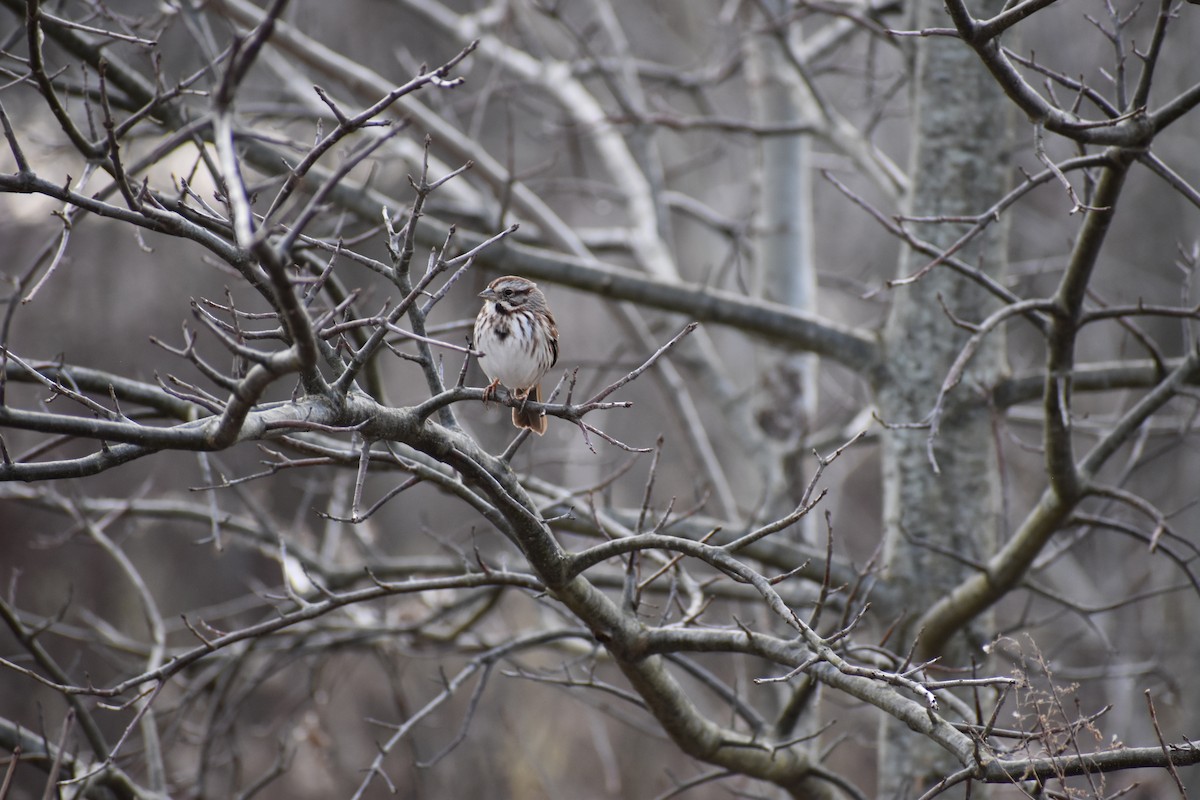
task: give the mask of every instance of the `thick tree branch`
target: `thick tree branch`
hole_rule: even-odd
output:
[[[631,301],[643,306],[679,313],[693,320],[733,327],[750,335],[792,350],[813,352],[836,361],[861,374],[868,374],[877,366],[878,350],[873,336],[850,327],[764,300],[754,300],[724,290],[691,284],[662,281],[590,258],[581,258],[508,242],[502,247],[489,249],[480,259],[482,265],[496,272],[514,272],[587,292],[603,298]],[[474,236],[464,234],[464,239],[471,242]]]
[[[1072,471],[1078,470],[1079,492],[1067,498],[1053,487],[1048,487],[1003,548],[987,561],[984,569],[966,580],[923,614],[917,626],[921,633],[919,653],[938,653],[948,638],[983,611],[1008,594],[1025,576],[1034,560],[1054,535],[1060,531],[1082,497],[1088,483],[1107,460],[1155,412],[1177,395],[1182,387],[1200,378],[1200,352],[1194,351],[1138,403],[1125,414],[1108,435],[1089,452]]]

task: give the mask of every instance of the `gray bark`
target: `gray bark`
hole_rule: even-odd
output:
[[[928,455],[929,428],[889,427],[882,438],[885,550],[889,577],[906,601],[892,616],[902,619],[889,646],[903,654],[917,641],[917,658],[939,657],[944,666],[969,665],[972,651],[988,634],[985,619],[974,619],[975,630],[959,632],[943,653],[924,652],[912,624],[935,601],[972,572],[995,548],[1000,520],[999,473],[991,412],[978,389],[993,385],[1003,372],[1005,356],[1001,335],[991,336],[972,360],[960,385],[949,394],[933,450],[936,470]],[[1009,103],[970,49],[957,40],[931,36],[916,41],[912,99],[916,124],[910,155],[911,191],[906,212],[915,218],[979,215],[1006,191]],[[997,307],[980,286],[944,267],[937,267],[915,283],[896,288],[893,307],[884,332],[885,357],[876,395],[881,417],[892,426],[927,421],[946,375],[970,334],[949,316],[978,323]],[[880,732],[880,797],[914,796],[954,766],[937,747],[914,748],[911,737],[903,737],[904,747],[888,746],[900,740],[894,723],[884,723]],[[1007,236],[998,224],[957,255],[994,277],[1004,270]],[[915,235],[944,249],[952,245],[966,229],[958,223],[910,224]],[[945,24],[945,15],[939,0],[925,0],[915,7],[914,29]],[[912,275],[930,261],[927,257],[907,249],[900,259],[899,276]],[[990,0],[976,12],[986,15],[1000,10],[1001,3]]]

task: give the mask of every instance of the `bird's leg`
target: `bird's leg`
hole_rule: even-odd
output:
[[[485,405],[491,401],[495,396],[500,385],[499,378],[492,380],[490,384],[483,389],[483,401]]]

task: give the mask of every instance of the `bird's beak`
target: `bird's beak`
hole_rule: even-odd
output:
[[[483,291],[478,294],[478,297],[485,299],[489,299],[494,298],[495,294],[494,290],[489,287]]]

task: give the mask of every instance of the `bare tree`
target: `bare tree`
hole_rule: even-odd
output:
[[[375,3],[70,3],[8,0],[0,111],[7,151],[0,178],[8,286],[0,344],[0,528],[3,543],[0,657],[0,798],[499,796],[1088,797],[1185,797],[1200,750],[1187,736],[1195,720],[1195,555],[1197,331],[1198,83],[1187,52],[1200,33],[1194,8],[1178,4],[930,3],[495,3],[464,10],[428,0]],[[559,320],[562,359],[547,377],[548,435],[515,434],[495,408],[524,401],[485,392],[469,333],[486,280],[507,272],[539,280]]]

